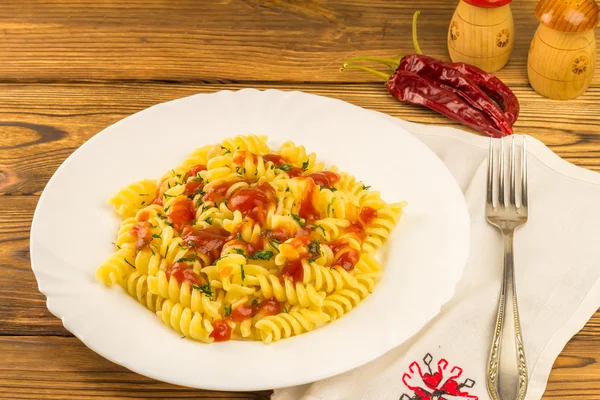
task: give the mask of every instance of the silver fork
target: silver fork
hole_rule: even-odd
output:
[[[499,389],[499,379],[500,357],[503,339],[504,324],[506,320],[505,308],[507,303],[512,303],[512,314],[514,326],[514,338],[516,354],[517,379],[517,391],[515,399],[520,400],[524,399],[527,390],[528,376],[520,322],[517,304],[517,298],[515,282],[513,244],[515,230],[526,222],[528,218],[527,176],[527,154],[525,141],[523,137],[520,177],[521,199],[517,204],[517,177],[515,171],[515,141],[513,135],[509,159],[509,171],[505,169],[504,152],[504,141],[500,139],[500,148],[499,152],[494,151],[494,139],[490,140],[487,183],[486,214],[488,222],[501,230],[504,238],[504,259],[503,280],[499,299],[497,316],[487,369],[487,387],[492,400],[501,400]],[[505,180],[509,181],[508,192],[505,184]],[[498,171],[494,171],[494,164],[498,165]],[[494,191],[494,187],[498,188],[496,197]],[[495,157],[499,160],[494,162]]]

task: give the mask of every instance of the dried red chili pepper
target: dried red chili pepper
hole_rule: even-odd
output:
[[[501,137],[506,134],[512,134],[512,126],[518,115],[518,101],[512,92],[497,78],[467,64],[457,64],[458,67],[431,57],[423,56],[418,45],[416,30],[416,22],[419,12],[413,17],[413,41],[417,54],[406,56],[402,58],[386,59],[370,57],[356,57],[348,61],[343,67],[363,70],[374,74],[386,80],[388,91],[395,97],[403,101],[428,107],[454,120],[494,137]],[[358,60],[377,62],[386,65],[395,72],[391,76],[369,68],[351,63]],[[504,112],[493,102],[492,98],[505,108]]]
[[[512,126],[503,112],[474,81],[458,70],[446,63],[432,57],[416,54],[403,57],[397,69],[418,74],[431,80],[435,80],[445,87],[461,97],[474,107],[484,111],[494,122],[497,126],[505,135],[509,135],[513,133]]]
[[[390,94],[399,100],[413,104],[425,106],[456,121],[494,137],[504,137],[503,132],[497,129],[491,119],[481,111],[473,107],[460,96],[444,87],[437,81],[428,79],[415,73],[401,70],[397,70],[387,81],[386,86]]]
[[[498,78],[494,75],[486,72],[475,66],[463,63],[451,63],[452,66],[475,82],[484,92],[501,106],[505,114],[511,125],[514,125],[520,112],[520,108],[518,100],[512,91]]]

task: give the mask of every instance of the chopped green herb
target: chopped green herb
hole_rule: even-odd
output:
[[[242,236],[241,233],[237,233],[236,238],[240,240],[242,240]]]
[[[149,248],[151,251],[152,255],[155,255],[155,253],[151,246],[149,246]]]
[[[299,215],[292,213],[291,215],[294,220],[302,227],[306,226],[305,225],[305,220],[300,217]]]
[[[210,286],[210,283],[208,283],[204,285],[193,285],[192,288],[198,290],[206,295],[211,301],[213,298],[213,293]]]
[[[332,186],[333,187],[329,187],[327,188],[333,192],[337,191],[338,189]]]
[[[149,194],[142,193],[140,194],[138,195],[140,196],[149,196]]]
[[[270,246],[276,250],[278,252],[280,251],[278,245],[282,243],[280,241],[276,239],[273,239],[269,241]]]
[[[302,170],[305,171],[308,169],[309,164],[309,160],[305,160],[307,161],[303,162],[302,166]]]
[[[214,218],[209,217],[204,221],[210,225],[212,225],[213,219]]]
[[[141,205],[145,205],[146,203],[147,202],[143,201],[142,200]]]
[[[116,244],[117,249],[121,250],[122,249],[121,246],[117,245]]]
[[[178,243],[178,247],[181,247],[179,248],[184,249],[184,247],[180,244],[182,243]]]
[[[184,258],[186,257],[182,258],[181,258],[176,261],[179,262],[194,262],[196,259],[196,257],[190,257]]]
[[[252,304],[253,305],[258,305],[259,303],[258,299],[253,299]]]
[[[164,208],[165,213],[166,212],[168,212],[169,208],[170,210],[171,205],[170,205]]]
[[[245,276],[244,265],[240,265],[241,271],[241,276],[243,282],[245,280]]]
[[[327,235],[326,234],[326,232],[322,225],[317,224],[312,227],[312,228],[313,231],[317,231],[315,230],[320,229],[322,232],[323,236]]]
[[[165,253],[164,258],[168,258],[167,257],[169,251],[169,247],[167,247]]]
[[[363,183],[363,190],[368,190],[372,187],[370,186],[365,186]]]
[[[185,339],[186,337],[187,336],[182,336],[181,339]]]
[[[223,146],[220,146],[222,150],[227,150],[222,154],[225,155],[231,153],[231,150]]]
[[[285,313],[289,313],[288,310],[286,306],[284,306],[284,311]]]
[[[170,195],[166,193],[165,193],[162,195],[166,198],[168,198],[177,197],[174,195]]]
[[[284,171],[289,171],[294,168],[294,166],[290,164],[285,163],[280,165],[277,168]]]
[[[193,179],[192,177],[192,181],[201,182],[203,181],[203,178],[201,177],[199,171],[196,176]]]
[[[162,231],[161,234],[152,234],[152,238],[155,238],[160,239],[161,237]]]
[[[221,257],[220,257],[213,262],[212,265],[216,265],[218,262],[219,261],[223,258],[227,256],[223,256]]]
[[[231,304],[227,304],[229,305],[225,305],[224,310],[224,316],[226,317],[230,316],[232,311],[231,306],[232,308]]]
[[[262,250],[258,252],[247,258],[249,258],[255,260],[259,260],[257,259],[264,260],[270,260],[273,256],[274,255],[272,251],[268,250]]]
[[[285,191],[288,192],[290,192],[290,188],[288,186]]]
[[[321,256],[320,243],[318,240],[312,240],[308,245],[309,254],[311,255],[311,259],[309,259],[310,262],[314,262],[315,260]]]
[[[236,173],[240,175],[244,175],[245,173],[245,168],[243,167],[237,166],[236,169]]]
[[[124,257],[124,261],[133,268],[136,269],[136,267],[132,264],[125,258]]]
[[[327,208],[327,215],[330,216],[331,212],[331,208],[336,198],[334,197],[336,196],[333,196],[330,201]]]
[[[244,250],[237,248],[232,249],[238,254],[246,256],[245,252],[244,251]]]

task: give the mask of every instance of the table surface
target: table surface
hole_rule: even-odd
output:
[[[333,97],[408,120],[429,124],[455,125],[427,109],[402,104],[390,98],[381,82],[363,73],[340,73],[338,69],[344,60],[356,55],[394,56],[412,50],[410,35],[412,13],[422,8],[420,42],[424,53],[448,59],[445,34],[456,2],[447,0],[308,0],[304,1],[280,0],[133,1],[85,0],[3,0],[0,11],[0,229],[0,398],[58,399],[136,397],[150,398],[267,399],[270,393],[231,393],[199,391],[159,382],[137,375],[96,355],[73,336],[48,311],[29,265],[29,231],[34,209],[45,184],[64,159],[101,129],[148,106],[188,95],[248,87],[298,90]],[[567,161],[600,172],[600,81],[597,74],[586,95],[566,103],[543,99],[528,86],[526,62],[529,43],[537,26],[534,0],[518,0],[512,4],[517,31],[516,44],[510,63],[498,75],[512,88],[520,100],[522,111],[515,131],[537,137]],[[600,312],[567,344],[553,368],[544,399],[575,398],[600,399]]]

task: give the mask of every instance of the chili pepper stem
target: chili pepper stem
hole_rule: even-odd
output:
[[[381,78],[386,81],[389,79],[390,75],[388,75],[384,73],[371,68],[366,67],[359,65],[348,64],[344,64],[344,65],[341,69],[340,67],[340,72],[344,72],[347,69],[356,69],[364,71],[372,74]]]
[[[413,43],[416,53],[420,55],[424,55],[423,54],[419,45],[417,35],[417,21],[421,12],[420,10],[415,12],[413,16],[412,35]]]
[[[382,64],[387,66],[394,71],[399,67],[399,61],[395,59],[389,59],[373,57],[365,56],[358,56],[350,59],[346,61],[344,65],[351,64],[357,61],[366,61],[378,63]]]

